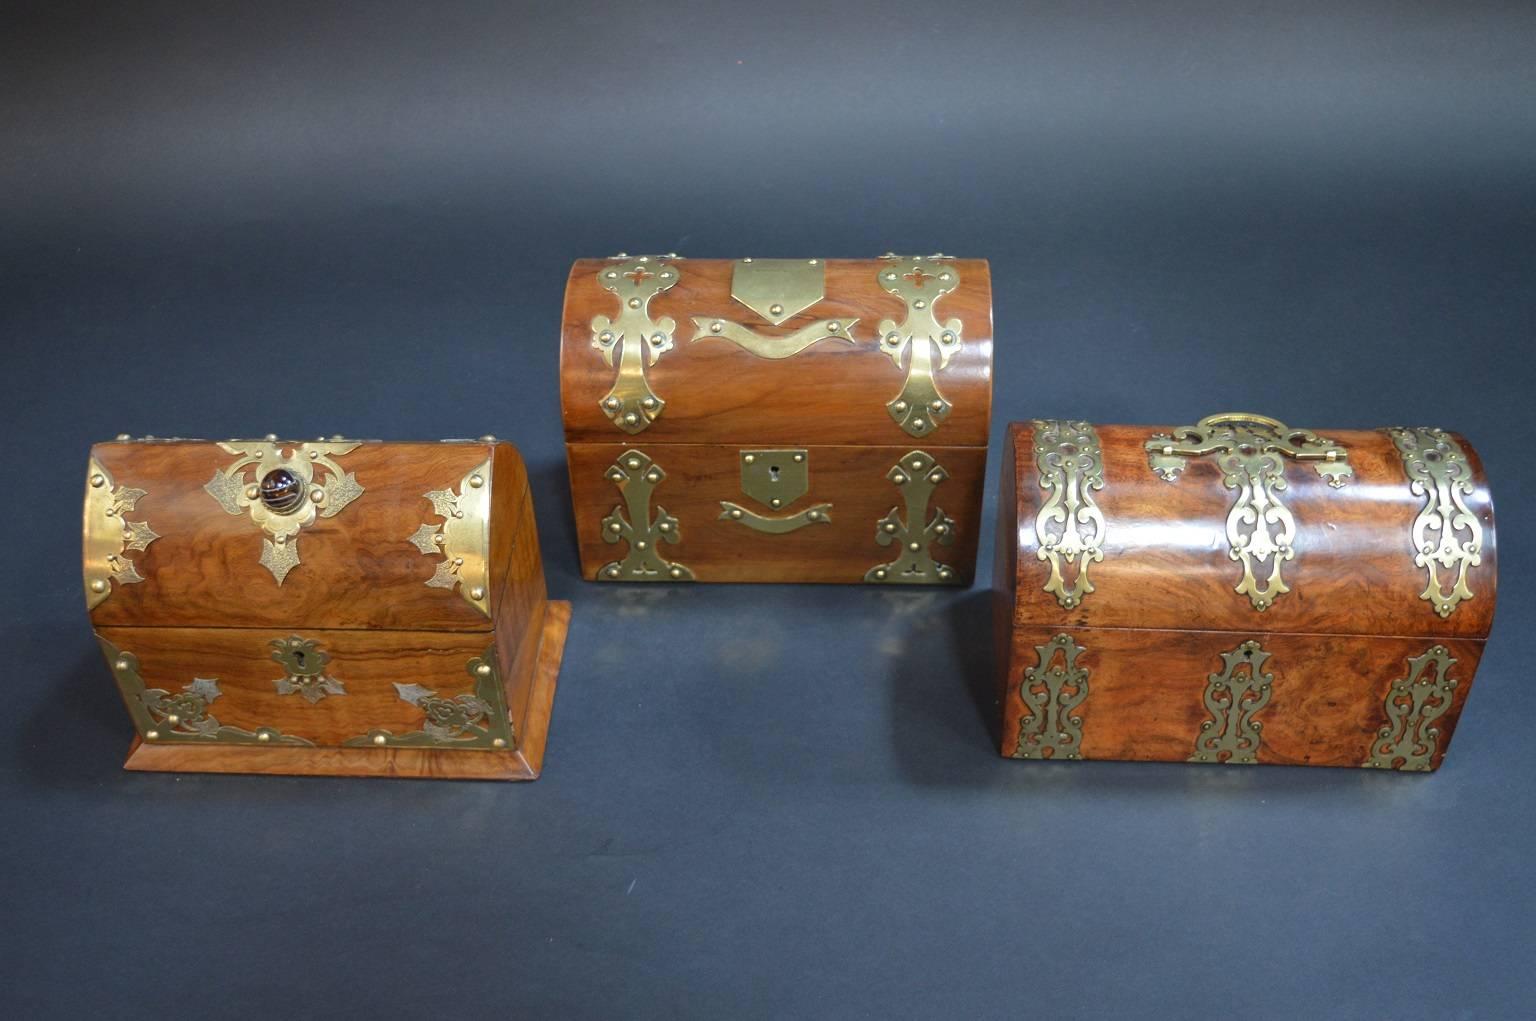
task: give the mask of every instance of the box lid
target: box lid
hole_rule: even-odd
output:
[[[511,444],[490,442],[395,443],[324,440],[291,443],[270,438],[251,441],[120,441],[94,446],[87,472],[83,529],[85,590],[92,623],[99,626],[323,628],[489,630],[501,598],[515,538],[510,531],[529,489],[521,458]]]
[[[704,260],[654,256],[578,260],[572,267],[564,302],[560,387],[568,443],[672,443],[986,446],[990,419],[992,366],[991,286],[987,262],[938,256],[848,260]]]
[[[1180,427],[1100,425],[1068,420],[1010,424],[1004,460],[997,585],[1012,584],[1015,625],[1294,633],[1486,638],[1491,626],[1497,590],[1497,553],[1492,503],[1480,458],[1464,437],[1437,429],[1305,430],[1257,415],[1227,414]]]

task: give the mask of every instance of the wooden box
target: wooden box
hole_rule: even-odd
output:
[[[492,440],[438,443],[282,442],[270,437],[255,441],[129,441],[100,444],[91,453],[85,493],[83,574],[92,625],[138,732],[126,765],[135,770],[524,779],[539,775],[570,605],[547,600],[526,471],[515,447]]]
[[[1256,415],[1221,414],[1181,427],[1096,426],[1072,420],[1011,424],[1003,463],[997,570],[1004,755],[1023,758],[1144,760],[1349,766],[1425,771],[1439,767],[1467,697],[1494,615],[1497,567],[1493,511],[1481,463],[1465,438],[1429,428],[1312,432]]]
[[[583,575],[598,581],[855,582],[968,585],[973,579],[991,403],[991,289],[987,263],[939,256],[856,260],[710,260],[625,256],[574,263],[565,296],[561,356],[561,391],[574,510]]]

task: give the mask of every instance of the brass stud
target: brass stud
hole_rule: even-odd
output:
[[[919,431],[925,428],[927,424],[923,418],[917,418],[911,422],[913,429]]]
[[[325,499],[325,490],[318,488],[310,489],[309,495],[312,502],[316,504],[322,503]]]
[[[743,511],[739,509],[732,509],[730,512],[731,517],[734,519],[739,519],[743,517]]]
[[[638,422],[638,415],[634,412],[625,413],[624,420],[627,424],[633,425]]]
[[[936,414],[943,410],[943,402],[939,400],[935,400],[930,403],[930,409]]]
[[[171,713],[166,715],[166,722],[174,727],[181,722],[179,714]]]
[[[642,303],[639,298],[630,298],[626,304],[632,309],[637,309],[641,307]]]
[[[681,578],[683,575],[682,568],[674,566],[669,571],[669,575],[674,578]]]
[[[751,464],[755,462],[755,454],[747,454],[743,456],[743,461],[747,464]]]
[[[477,586],[471,589],[470,594],[471,598],[476,601],[483,600],[486,594],[485,589],[482,587]]]
[[[121,433],[116,436],[116,442],[126,442],[131,441],[131,434],[125,433]]]
[[[483,663],[476,667],[476,674],[481,677],[490,677],[493,671],[489,664]]]
[[[462,566],[464,562],[463,557],[455,557],[454,562],[455,566]]]
[[[887,570],[884,568],[880,568],[875,571],[875,577],[882,580],[887,577]]]
[[[622,531],[622,525],[618,522],[612,522],[609,526],[610,532],[618,533]]]
[[[771,305],[769,309],[770,314],[776,316],[782,314],[784,310],[783,306],[776,303]]]
[[[711,324],[709,328],[711,332],[717,334],[723,332],[723,323],[716,321]]]
[[[146,739],[151,740],[157,740],[160,736],[158,731],[152,729],[145,732]]]
[[[641,406],[647,410],[654,410],[657,404],[656,399],[649,397],[642,399]]]
[[[920,551],[922,547],[920,543],[916,541],[914,541],[909,544],[909,550],[916,552]]]
[[[897,401],[892,407],[899,413],[904,413],[908,408],[907,402],[903,401]]]
[[[665,532],[671,531],[672,527],[670,522],[663,521],[657,524],[658,530]]]
[[[492,740],[492,746],[496,748],[501,749],[506,747],[506,742],[504,738],[497,737]]]
[[[609,577],[616,578],[620,576],[621,572],[619,566],[613,566],[607,569],[607,573]]]
[[[883,525],[884,530],[888,533],[894,533],[898,530],[898,526],[893,522],[888,522]]]
[[[805,455],[798,453],[793,455],[794,462],[799,463],[805,461]]]
[[[372,739],[373,744],[377,746],[384,746],[387,742],[387,737],[383,734],[375,734]]]
[[[107,584],[104,580],[99,579],[92,581],[90,587],[93,592],[101,593],[107,590]]]
[[[264,743],[269,742],[271,737],[270,731],[262,731],[257,733],[257,740]]]
[[[828,331],[835,334],[841,330],[841,326],[840,322],[832,321],[827,326]]]
[[[636,548],[640,550],[644,550],[648,548],[648,544],[645,540],[641,540],[636,542]]]
[[[104,476],[100,474],[93,474],[90,478],[89,483],[92,488],[99,488],[104,487],[106,480]]]
[[[129,660],[125,657],[120,657],[116,660],[115,665],[116,669],[120,671],[126,671],[130,669],[131,665]]]
[[[268,433],[264,438],[268,442],[273,442],[275,443],[278,439],[277,435],[272,433]]]
[[[927,307],[927,302],[922,299],[918,299],[913,302],[914,309],[923,309]]]
[[[247,499],[254,500],[259,497],[259,489],[255,484],[245,486],[244,494]]]
[[[487,443],[493,443],[497,442],[497,438],[491,434],[487,434],[480,437],[480,442]]]
[[[782,505],[782,500],[779,498],[771,498],[770,505],[776,509]]]
[[[630,458],[626,460],[626,466],[632,470],[638,470],[640,467],[642,462],[637,458]]]

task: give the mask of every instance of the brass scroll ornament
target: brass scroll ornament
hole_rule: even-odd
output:
[[[731,297],[777,326],[821,301],[824,296],[825,269],[821,260],[747,259],[737,261],[733,269]],[[821,319],[785,335],[766,335],[723,317],[693,316],[695,332],[691,342],[716,338],[726,340],[759,357],[774,360],[788,358],[823,340],[835,340],[853,344],[852,330],[858,319]]]
[[[1353,474],[1344,448],[1308,430],[1294,429],[1275,419],[1244,413],[1225,413],[1204,418],[1196,425],[1179,428],[1174,435],[1156,434],[1145,443],[1151,469],[1163,480],[1174,483],[1187,465],[1187,458],[1215,455],[1225,487],[1238,493],[1225,521],[1230,559],[1242,563],[1243,575],[1235,591],[1248,597],[1255,609],[1262,612],[1289,589],[1282,577],[1282,564],[1294,558],[1295,519],[1278,495],[1286,487],[1285,458],[1310,462],[1333,489],[1343,486]],[[1261,584],[1254,567],[1269,564],[1268,577]]]
[[[295,635],[284,639],[275,639],[270,642],[271,658],[286,669],[286,676],[272,681],[279,695],[298,694],[311,705],[321,702],[327,695],[347,695],[344,684],[339,680],[328,675],[326,671],[331,658],[329,654],[320,649],[318,642]]]
[[[1437,749],[1441,731],[1432,724],[1450,709],[1458,682],[1448,674],[1456,662],[1444,646],[1436,645],[1420,656],[1408,658],[1408,675],[1393,682],[1383,704],[1388,720],[1372,744],[1365,768],[1396,769],[1407,771],[1430,771]]]
[[[742,488],[745,493],[760,503],[776,510],[786,507],[803,497],[809,490],[808,450],[803,449],[793,450],[748,450],[740,452]],[[779,516],[763,515],[730,501],[722,501],[720,519],[734,521],[754,530],[770,534],[785,534],[813,524],[831,524],[831,503],[820,503],[797,512]]]
[[[662,413],[666,402],[652,391],[645,375],[645,368],[673,349],[673,334],[677,323],[669,316],[652,321],[648,308],[652,298],[676,285],[680,274],[674,265],[659,258],[618,256],[597,275],[601,286],[618,297],[621,307],[617,321],[599,314],[591,322],[592,346],[599,351],[608,367],[614,366],[617,353],[618,371],[613,387],[598,403],[616,427],[631,435],[643,431]]]
[[[960,285],[959,275],[944,255],[901,257],[888,253],[876,279],[882,288],[906,302],[906,317],[900,325],[891,319],[879,322],[880,348],[900,370],[904,354],[907,358],[907,376],[901,392],[887,404],[889,414],[910,436],[930,435],[949,415],[953,407],[939,390],[935,376],[962,346],[962,321],[953,318],[939,323],[933,305]],[[933,349],[938,351],[938,369],[933,366]]]
[[[625,507],[617,506],[602,522],[604,541],[611,544],[623,541],[628,544],[628,551],[622,561],[608,563],[599,570],[597,579],[607,581],[691,581],[695,577],[688,567],[662,559],[657,548],[660,542],[676,543],[680,537],[678,521],[658,505],[653,519],[650,507],[651,493],[667,477],[649,456],[638,450],[629,450],[608,469],[606,476],[620,491],[625,501]]]
[[[423,497],[432,504],[434,514],[444,519],[442,524],[423,523],[409,540],[425,556],[441,555],[432,577],[425,582],[426,586],[453,590],[456,586],[463,598],[487,617],[491,616],[489,597],[489,532],[492,484],[491,461],[487,459],[467,473],[459,482],[457,492],[447,489],[428,492]]]
[[[1089,696],[1089,671],[1076,663],[1085,650],[1070,635],[1062,633],[1036,648],[1038,665],[1026,670],[1019,690],[1022,701],[1031,715],[1021,721],[1018,742],[1013,757],[1025,759],[1082,759],[1080,749],[1083,733],[1083,719],[1073,713]]]
[[[110,664],[136,728],[143,739],[156,744],[209,744],[313,746],[313,742],[265,726],[249,731],[222,724],[210,711],[211,704],[222,695],[216,678],[195,678],[178,692],[148,688],[141,675],[138,658],[98,636],[99,643]]]
[[[1263,671],[1270,654],[1256,641],[1248,641],[1231,651],[1220,654],[1225,666],[1220,672],[1209,674],[1203,702],[1211,718],[1201,723],[1201,732],[1195,742],[1195,752],[1188,761],[1206,763],[1255,764],[1261,740],[1262,722],[1255,719],[1256,715],[1270,703],[1274,676]]]
[[[1053,594],[1062,608],[1071,609],[1095,590],[1088,574],[1090,563],[1102,561],[1107,521],[1092,494],[1104,487],[1102,452],[1098,434],[1088,422],[1044,420],[1034,422],[1035,455],[1040,487],[1048,494],[1036,517],[1037,558],[1051,566],[1043,591]]]
[[[365,492],[353,473],[347,472],[334,460],[359,447],[359,442],[335,440],[284,445],[270,435],[262,441],[231,441],[218,444],[220,448],[238,459],[224,470],[217,470],[204,488],[231,516],[247,513],[266,534],[259,562],[268,569],[280,586],[293,568],[299,565],[298,538],[300,531],[320,517],[333,517]],[[248,468],[254,468],[254,475],[245,474]]]
[[[1472,599],[1474,595],[1468,584],[1468,571],[1481,563],[1482,526],[1464,499],[1474,491],[1471,469],[1464,451],[1453,437],[1439,428],[1395,428],[1387,429],[1400,455],[1412,490],[1426,501],[1411,524],[1415,564],[1427,572],[1427,585],[1419,598],[1429,602],[1440,617],[1448,618],[1462,601]]]
[[[397,734],[385,729],[375,729],[343,743],[349,747],[400,747],[503,750],[516,749],[517,742],[506,704],[494,646],[482,656],[470,660],[466,668],[474,683],[474,693],[447,697],[418,684],[394,683],[399,698],[421,710],[424,719],[420,730]]]
[[[113,585],[135,584],[144,581],[134,561],[125,555],[130,551],[143,551],[159,537],[145,521],[128,521],[125,515],[134,510],[138,501],[147,495],[143,489],[117,486],[110,473],[93,457],[88,469],[83,532],[84,569],[87,609],[93,609],[111,596]]]
[[[893,584],[925,584],[954,582],[954,572],[949,566],[935,562],[929,551],[930,543],[953,544],[955,524],[941,508],[935,508],[930,518],[928,510],[930,499],[936,487],[948,478],[947,471],[924,451],[911,451],[888,473],[887,478],[900,488],[905,501],[905,518],[895,507],[877,523],[876,542],[883,547],[899,543],[901,553],[895,561],[871,568],[865,575],[864,581]]]

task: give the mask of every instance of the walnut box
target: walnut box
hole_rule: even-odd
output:
[[[583,575],[599,581],[836,582],[970,584],[974,573],[991,402],[992,335],[990,274],[986,262],[939,256],[853,260],[619,258],[575,262],[565,295],[561,356],[561,392],[575,520]]]
[[[1075,420],[1011,424],[1003,464],[997,565],[1003,755],[1023,758],[1112,759],[1347,766],[1424,771],[1440,766],[1492,627],[1497,567],[1493,510],[1481,462],[1465,438],[1430,427],[1315,433],[1257,415],[1222,414],[1182,427],[1095,426]]]
[[[230,442],[119,440],[92,449],[85,491],[83,574],[92,624],[137,730],[127,769],[258,773],[533,779],[540,771],[570,604],[547,600],[526,472],[514,446],[495,442],[394,443],[346,441],[283,442],[268,439]]]

